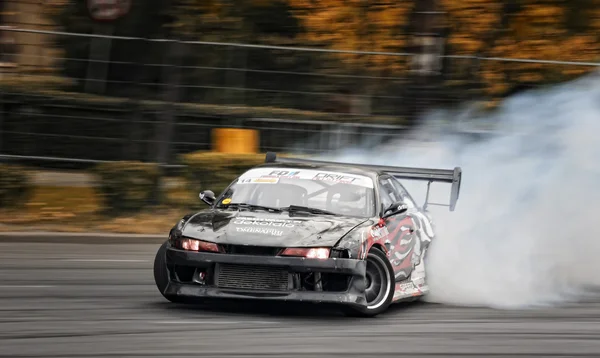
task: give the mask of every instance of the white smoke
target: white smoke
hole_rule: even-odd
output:
[[[417,133],[418,141],[403,142],[369,150],[347,149],[326,158],[347,162],[444,168],[463,167],[463,176],[460,198],[455,212],[449,212],[447,208],[431,208],[439,235],[429,254],[428,271],[431,292],[430,301],[467,305],[482,305],[500,308],[521,308],[565,302],[579,297],[589,289],[600,285],[600,158],[600,79],[595,75],[560,86],[520,94],[506,100],[499,111],[487,118],[477,118],[476,123],[488,122],[496,124],[493,137],[476,143],[448,131],[457,121],[457,113],[439,112]],[[449,185],[433,183],[431,201],[448,203]],[[425,185],[406,183],[411,192],[425,194]],[[423,196],[417,198],[422,204]]]

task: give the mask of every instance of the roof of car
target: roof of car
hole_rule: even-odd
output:
[[[323,164],[301,163],[285,162],[287,163],[264,163],[255,167],[258,168],[262,167],[277,168],[291,168],[320,170],[334,172],[338,172],[348,174],[362,175],[367,176],[376,181],[378,175],[383,174],[380,172],[375,170],[363,168],[358,165],[346,164]]]

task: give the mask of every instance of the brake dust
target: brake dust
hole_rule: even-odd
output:
[[[495,113],[477,117],[467,111],[437,112],[428,116],[425,125],[406,139],[374,149],[348,149],[322,158],[329,160],[386,165],[451,168],[461,166],[463,170],[463,179],[459,201],[455,213],[444,207],[431,207],[438,235],[429,253],[427,270],[431,291],[428,300],[443,303],[501,308],[526,308],[558,304],[579,299],[600,287],[600,148],[600,76],[590,76],[564,85],[523,93],[507,99]],[[473,124],[494,123],[490,138],[475,140],[468,135],[458,133],[469,129]],[[431,202],[448,203],[450,185],[432,184]],[[417,201],[423,202],[426,184],[405,182]]]

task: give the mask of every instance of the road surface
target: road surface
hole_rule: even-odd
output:
[[[151,267],[158,244],[110,244],[14,243],[0,242],[0,357],[321,357],[438,357],[495,356],[600,357],[600,299],[560,307],[531,311],[504,311],[481,308],[452,307],[437,304],[419,303],[393,309],[375,319],[354,319],[324,310],[315,311],[305,307],[252,305],[244,303],[232,303],[200,307],[181,306],[165,302],[154,286]]]

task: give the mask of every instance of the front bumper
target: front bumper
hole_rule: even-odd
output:
[[[166,251],[166,260],[170,280],[163,294],[170,296],[193,298],[215,298],[267,300],[344,304],[363,306],[367,304],[364,296],[366,263],[362,260],[334,258],[326,259],[309,259],[298,257],[290,257],[192,252],[169,247]],[[266,280],[267,273],[261,277],[263,271],[277,271],[281,280],[289,279],[289,286],[275,289],[252,287],[252,280]],[[238,276],[221,279],[224,273],[223,266],[232,267],[240,267],[249,271],[256,269],[259,274],[253,276],[248,272],[249,281],[244,282],[244,273],[238,270]],[[238,288],[236,282],[239,278],[240,283]]]

